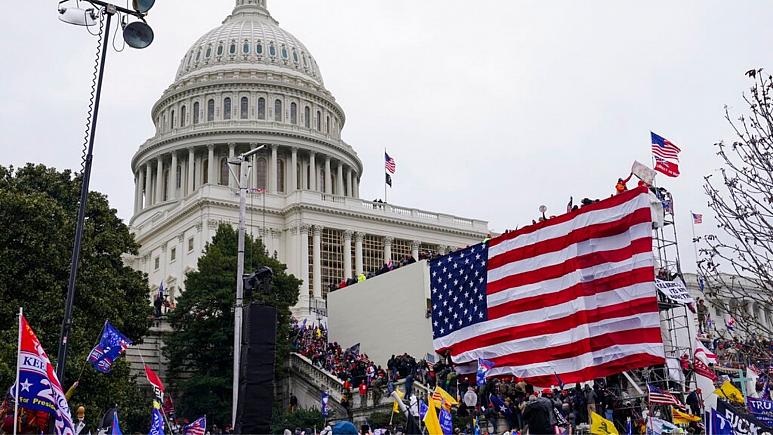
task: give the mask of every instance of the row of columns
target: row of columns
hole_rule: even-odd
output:
[[[190,195],[203,184],[218,184],[220,180],[219,176],[220,157],[234,158],[242,150],[237,150],[237,143],[228,143],[227,154],[217,152],[215,143],[207,145],[205,153],[196,151],[202,147],[191,147],[185,152],[175,151],[152,158],[139,165],[135,173],[135,214],[151,206],[167,201],[176,201],[178,192],[177,183],[177,172],[178,162],[182,162],[181,169],[181,182],[179,193],[181,197]],[[285,161],[285,168],[283,192],[290,192],[305,189],[333,194],[332,178],[333,160],[325,154],[322,167],[324,171],[324,186],[319,186],[318,179],[317,153],[310,151],[299,156],[298,147],[288,147],[290,152]],[[259,158],[267,158],[268,162],[265,186],[269,193],[279,193],[278,179],[280,159],[278,145],[267,145],[268,150],[262,155],[254,155],[252,159],[253,169],[251,179],[251,187],[258,187],[259,183],[256,165]],[[336,161],[336,194],[359,198],[359,178],[355,169],[340,161]],[[237,188],[236,180],[228,174],[228,187]],[[202,167],[205,156],[207,161],[206,174],[206,183],[202,175]],[[169,170],[168,183],[164,191],[164,177],[165,167]],[[301,163],[301,175],[297,174],[298,163]],[[255,143],[249,145],[249,149],[253,149],[259,145]],[[307,176],[307,167],[311,168]]]
[[[318,225],[311,226],[303,224],[300,228],[301,239],[300,243],[301,277],[305,283],[309,283],[308,269],[308,238],[311,232],[312,242],[312,280],[310,288],[315,298],[322,298],[321,237],[323,227]],[[354,241],[354,269],[357,276],[363,273],[364,269],[363,263],[363,241],[366,233],[347,230],[343,232],[343,259],[345,274],[352,270],[352,241]],[[392,255],[391,246],[394,239],[390,236],[384,236],[384,253],[383,262],[390,261]],[[413,241],[411,245],[411,254],[416,260],[419,256],[420,241]],[[445,253],[446,248],[440,247],[441,253]]]

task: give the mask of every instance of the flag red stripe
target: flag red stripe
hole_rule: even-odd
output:
[[[450,348],[452,356],[475,349],[500,343],[507,341],[547,334],[559,333],[584,324],[597,322],[602,320],[653,312],[657,312],[658,308],[656,296],[652,296],[601,307],[576,312],[566,317],[528,324],[518,325],[484,334],[453,344]]]
[[[558,292],[513,300],[493,307],[489,307],[487,319],[491,320],[515,313],[529,311],[561,304],[581,297],[594,295],[619,288],[641,283],[654,281],[654,270],[652,266],[647,266],[594,280],[579,283]]]
[[[608,209],[626,203],[641,194],[649,192],[645,185],[622,193],[609,198],[602,201],[585,206],[575,211],[546,220],[537,224],[528,226],[517,230],[505,233],[495,238],[491,239],[488,243],[489,247],[495,246],[504,241],[513,239],[519,236],[532,233],[544,228],[570,221],[580,215],[594,211]]]
[[[569,246],[586,240],[613,236],[621,234],[629,230],[631,226],[651,221],[651,211],[647,208],[642,208],[615,221],[591,225],[573,230],[565,236],[542,241],[508,251],[502,254],[488,259],[487,269],[491,270],[509,263],[533,257],[551,252],[559,251]]]
[[[627,246],[616,250],[593,252],[585,255],[572,258],[560,264],[545,267],[534,271],[511,275],[493,282],[489,282],[486,290],[489,295],[508,289],[558,278],[574,271],[612,262],[619,262],[630,258],[634,255],[647,252],[652,250],[651,236],[634,240]],[[644,210],[649,214],[649,210]]]
[[[618,331],[580,340],[564,345],[543,349],[538,352],[531,351],[514,353],[490,360],[498,367],[505,366],[524,365],[574,357],[593,351],[599,351],[614,345],[620,345],[644,343],[656,343],[662,341],[660,327]]]
[[[664,362],[663,358],[654,356],[649,354],[642,353],[628,356],[606,363],[581,369],[577,371],[564,373],[558,373],[564,384],[567,384],[586,381],[592,379],[601,378],[620,373],[624,371],[656,365],[663,364]],[[528,377],[523,380],[529,384],[540,388],[552,386],[556,384],[556,378],[554,374],[532,377]]]

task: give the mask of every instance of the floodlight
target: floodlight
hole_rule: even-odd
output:
[[[154,6],[155,0],[133,0],[132,5],[133,3],[133,9],[143,14],[147,13],[150,9]]]
[[[96,24],[96,20],[98,16],[94,8],[84,9],[72,7],[63,8],[65,7],[59,9],[59,19],[65,23],[81,26],[91,26]]]
[[[123,33],[124,41],[130,46],[137,49],[142,49],[148,47],[153,42],[154,36],[153,30],[145,23],[141,21],[136,21],[125,26]]]

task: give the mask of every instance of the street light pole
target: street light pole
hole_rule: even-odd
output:
[[[243,306],[244,270],[245,221],[246,209],[246,197],[249,186],[249,164],[246,159],[266,147],[266,146],[262,145],[241,155],[229,162],[229,171],[238,183],[240,204],[239,211],[237,260],[236,297],[234,315],[234,350],[232,396],[232,428],[236,428],[237,409],[239,397],[240,367],[242,332]],[[231,165],[238,165],[238,175],[231,169]]]

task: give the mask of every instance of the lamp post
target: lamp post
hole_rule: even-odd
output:
[[[144,22],[144,17],[149,9],[153,6],[154,0],[133,0],[134,10],[121,7],[99,0],[83,0],[100,9],[106,16],[97,81],[95,91],[93,112],[90,122],[88,145],[83,169],[73,249],[72,252],[65,307],[57,356],[56,373],[60,383],[64,383],[65,368],[69,336],[72,324],[72,314],[81,245],[85,221],[85,212],[87,203],[93,156],[93,149],[97,124],[106,57],[108,48],[110,28],[112,17],[118,13],[130,15],[142,20],[124,26],[124,38],[127,44],[135,48],[144,48],[150,45],[153,39],[153,33],[149,26]],[[59,11],[61,20],[70,24],[85,26],[94,25],[97,14],[94,9],[85,10],[60,7],[69,0],[60,1]]]
[[[264,149],[265,144],[242,154],[228,162],[231,175],[236,179],[238,184],[240,205],[239,212],[237,261],[236,294],[234,317],[234,348],[232,396],[232,428],[236,427],[237,410],[239,395],[241,344],[243,310],[244,270],[245,221],[246,209],[246,197],[249,186],[249,171],[250,167],[247,158]],[[238,165],[238,174],[231,169],[231,165]]]

